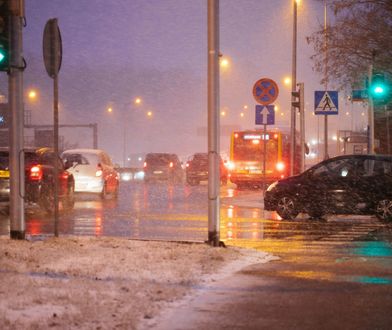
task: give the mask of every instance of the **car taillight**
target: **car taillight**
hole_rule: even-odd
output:
[[[174,165],[173,162],[170,162],[169,165],[170,168],[173,168]]]
[[[144,162],[143,167],[146,168],[147,166],[147,162]]]
[[[67,180],[69,176],[69,173],[65,171],[61,173],[60,174],[60,179],[62,179]]]
[[[29,179],[33,181],[38,181],[42,179],[43,173],[42,169],[40,165],[35,165],[31,167],[29,173]]]
[[[276,167],[277,171],[282,172],[285,168],[285,164],[282,162],[278,162],[277,164],[276,162]]]

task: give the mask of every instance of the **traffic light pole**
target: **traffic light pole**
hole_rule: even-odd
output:
[[[372,93],[369,93],[368,106],[368,136],[368,154],[374,154],[374,103]],[[372,84],[373,69],[373,65],[374,55],[371,64],[369,65],[368,78],[368,85],[371,86]]]
[[[23,74],[24,66],[22,54],[22,39],[23,17],[24,8],[22,2],[18,0],[10,0],[10,53],[9,88],[10,126],[9,130],[10,148],[9,166],[11,175],[10,178],[10,235],[11,239],[25,239],[25,221],[24,202],[23,197],[25,193],[24,164],[23,150],[24,130],[23,91]]]

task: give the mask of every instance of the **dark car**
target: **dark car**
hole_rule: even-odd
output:
[[[186,182],[190,185],[198,185],[202,181],[208,180],[208,153],[195,153],[191,158],[186,164]],[[220,156],[220,180],[223,185],[227,184],[228,178],[228,172]]]
[[[38,204],[43,210],[49,213],[53,212],[54,208],[54,161],[57,161],[59,172],[58,174],[59,200],[62,204],[64,210],[68,210],[73,209],[74,203],[74,177],[66,171],[63,163],[60,157],[55,155],[52,149],[46,148],[39,149],[24,149],[25,177],[25,193],[23,197],[26,202]],[[0,149],[0,200],[8,203],[10,194],[10,186],[9,153],[9,149]]]
[[[392,156],[374,155],[345,155],[326,160],[316,165],[299,175],[277,181],[269,186],[265,194],[264,201],[265,210],[275,211],[284,219],[293,219],[300,213],[306,213],[313,218],[319,218],[326,214],[358,214],[375,215],[380,219],[386,221],[392,221]]]
[[[168,153],[148,153],[145,158],[144,165],[144,181],[147,182],[163,180],[164,181],[168,181],[174,183],[179,183],[183,182],[184,175],[181,163],[178,156],[176,154]]]

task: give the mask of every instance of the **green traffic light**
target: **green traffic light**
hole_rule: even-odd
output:
[[[375,86],[373,89],[374,94],[378,95],[382,95],[383,94],[385,90],[383,86],[377,85],[379,86]]]
[[[4,53],[1,51],[0,52],[0,63],[4,61],[6,57]]]

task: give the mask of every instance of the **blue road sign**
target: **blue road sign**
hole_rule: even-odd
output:
[[[255,121],[256,125],[274,125],[275,123],[275,114],[274,105],[270,105],[264,106],[260,105],[256,105],[255,114]]]
[[[315,91],[315,112],[313,112],[317,115],[334,115],[338,114],[338,92],[336,91]]]

